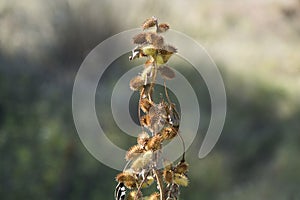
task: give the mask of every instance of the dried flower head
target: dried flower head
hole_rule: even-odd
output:
[[[184,162],[186,161],[181,161],[175,166],[174,171],[174,172],[180,174],[184,174],[188,171],[188,167],[189,167],[188,163]]]
[[[174,138],[178,133],[178,132],[175,128],[171,127],[167,127],[163,129],[162,128],[161,134],[163,139],[165,140],[169,140]]]
[[[125,186],[130,189],[136,187],[137,185],[137,181],[136,177],[131,173],[126,171],[125,172],[119,173],[116,178],[117,181],[120,182],[124,183]]]
[[[145,148],[144,150],[143,146],[139,145],[135,145],[133,146],[127,151],[126,156],[125,155],[126,160],[131,160],[131,159],[136,157],[140,155],[145,152]]]
[[[164,170],[163,172],[163,176],[164,180],[167,184],[171,184],[173,182],[173,178],[174,174],[172,170]]]
[[[153,153],[154,152],[148,151],[138,157],[132,164],[131,167],[131,169],[137,172],[142,170],[143,168],[147,168],[150,164],[152,159]]]
[[[162,136],[159,134],[154,135],[152,138],[151,137],[147,144],[146,149],[149,150],[153,151],[153,152],[158,150],[162,148],[162,144],[163,140]]]
[[[179,185],[182,186],[186,187],[187,186],[188,186],[189,181],[186,175],[182,174],[175,173],[174,176],[174,182]]]
[[[148,29],[148,28],[156,26],[157,22],[157,18],[153,16],[153,17],[146,19],[142,25],[143,30]]]
[[[162,33],[167,31],[168,29],[169,31],[169,27],[170,28],[168,24],[164,23],[162,23],[158,25],[158,29],[157,32]]]

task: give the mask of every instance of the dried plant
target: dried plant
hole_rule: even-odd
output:
[[[140,93],[138,112],[142,132],[138,135],[137,144],[129,148],[125,158],[128,162],[123,171],[116,176],[116,180],[118,184],[115,191],[115,200],[179,200],[180,186],[186,187],[189,182],[187,177],[188,165],[185,160],[184,154],[185,150],[184,142],[179,132],[180,120],[180,116],[174,104],[169,97],[166,86],[166,82],[164,82],[166,101],[162,99],[158,102],[154,102],[153,97],[158,71],[164,80],[170,80],[175,77],[175,73],[167,64],[170,57],[177,52],[176,48],[170,45],[164,44],[164,38],[160,34],[167,31],[170,25],[163,23],[158,25],[158,20],[155,16],[146,20],[142,26],[143,32],[133,37],[133,43],[139,45],[132,50],[132,54],[129,58],[129,60],[140,58],[145,58],[144,70],[130,81],[130,88]],[[177,136],[181,139],[183,146],[183,152],[182,159],[175,165],[162,156],[163,144],[173,139]],[[158,190],[149,196],[143,196],[142,189],[147,188],[155,182]],[[155,31],[144,31],[154,27]]]

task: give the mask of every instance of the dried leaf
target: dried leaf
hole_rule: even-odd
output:
[[[135,145],[131,147],[127,152],[125,158],[127,160],[129,160],[137,156],[141,155],[141,153],[144,153],[144,150],[142,146],[140,145]]]
[[[158,49],[162,49],[164,44],[164,38],[161,36],[155,33],[150,32],[150,33],[147,34],[147,41],[148,43],[153,45],[154,47]]]
[[[164,79],[170,80],[174,78],[175,77],[175,73],[169,66],[163,65],[164,66],[160,66],[158,69],[161,75]]]
[[[130,85],[130,89],[134,91],[136,91],[140,89],[144,84],[145,80],[144,81],[143,77],[139,76],[134,77],[132,80],[131,78]]]
[[[163,51],[164,50],[170,53],[176,53],[177,51],[177,50],[174,46],[170,45],[166,45],[163,47]]]
[[[133,43],[136,44],[143,44],[147,43],[147,41],[146,37],[148,33],[141,33],[139,34],[134,36],[133,39]]]

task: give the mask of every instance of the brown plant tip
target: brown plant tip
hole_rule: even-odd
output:
[[[176,129],[172,127],[168,127],[164,128],[161,132],[161,134],[164,140],[169,140],[174,138],[178,133]]]
[[[152,138],[151,137],[147,144],[146,148],[147,150],[156,151],[162,148],[162,143],[163,139],[161,135],[159,134],[154,135]]]
[[[158,28],[157,32],[162,33],[167,31],[168,29],[169,31],[169,27],[170,28],[168,24],[164,23],[158,25]]]
[[[139,76],[135,76],[137,77],[132,78],[129,85],[130,85],[130,89],[134,91],[136,91],[142,88],[144,84],[145,80],[144,81],[143,77]]]
[[[143,30],[156,26],[157,22],[157,18],[153,16],[153,17],[146,19],[142,25]]]
[[[130,173],[126,171],[124,172],[119,173],[116,177],[116,181],[118,182],[131,181],[135,181],[135,177]]]
[[[169,66],[163,65],[164,66],[160,66],[158,69],[161,75],[164,79],[170,80],[174,78],[175,77],[175,73]]]
[[[189,167],[188,163],[184,162],[179,162],[175,168],[174,167],[174,172],[180,174],[184,174],[188,171],[188,167]]]
[[[150,165],[152,161],[153,155],[152,151],[147,151],[141,155],[135,160],[134,161],[131,166],[130,169],[131,169],[136,172],[139,172],[146,168]]]
[[[127,152],[125,158],[127,160],[129,160],[142,154],[142,152],[143,154],[145,150],[144,149],[141,145],[135,145],[131,147]]]
[[[119,173],[116,177],[116,181],[124,183],[125,186],[130,189],[136,187],[136,183],[137,181],[134,175],[128,172],[121,172],[123,173]]]
[[[182,174],[175,173],[174,176],[174,182],[179,185],[182,186],[187,187],[189,183],[189,181],[186,175]]]

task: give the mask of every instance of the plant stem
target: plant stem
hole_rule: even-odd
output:
[[[162,175],[160,171],[156,169],[153,169],[153,173],[154,173],[157,180],[157,184],[160,192],[160,200],[165,200],[164,188],[162,187],[164,187],[163,184]]]
[[[156,59],[154,59],[151,73],[152,77],[151,84],[150,92],[152,93],[154,85],[156,84],[157,70]],[[151,95],[152,97],[152,94]]]

